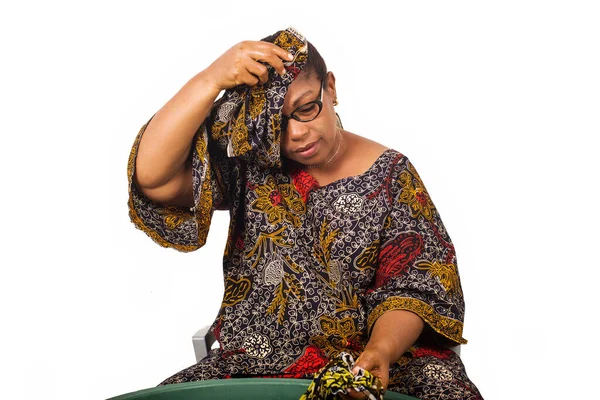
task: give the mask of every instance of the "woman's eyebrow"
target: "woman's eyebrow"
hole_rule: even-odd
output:
[[[300,96],[294,100],[292,104],[291,103],[291,108],[294,109],[297,107],[299,102],[308,95],[312,93],[314,91],[311,89],[309,89]]]

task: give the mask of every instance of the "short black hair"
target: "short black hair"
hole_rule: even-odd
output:
[[[325,62],[323,58],[314,45],[310,42],[308,42],[308,57],[307,62],[304,68],[305,73],[309,76],[313,73],[315,73],[321,82],[325,79],[327,72],[327,67]]]

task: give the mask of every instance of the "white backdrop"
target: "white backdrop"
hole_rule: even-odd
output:
[[[337,77],[340,114],[346,128],[408,154],[419,171],[455,243],[467,306],[465,336],[470,342],[461,350],[467,371],[486,399],[523,399],[591,395],[595,386],[598,357],[593,320],[597,320],[599,199],[596,137],[600,132],[600,13],[595,1],[481,1],[397,2],[306,1],[296,2],[107,1],[97,2],[14,2],[0,6],[1,68],[0,158],[3,220],[1,263],[0,398],[15,399],[101,399],[152,386],[195,361],[190,335],[215,317],[222,294],[220,266],[228,215],[217,212],[206,247],[189,255],[159,247],[128,221],[126,167],[130,147],[138,130],[187,80],[240,40],[257,40],[292,24],[318,47]]]

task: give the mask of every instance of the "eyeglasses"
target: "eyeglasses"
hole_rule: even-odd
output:
[[[322,110],[323,105],[322,100],[322,91],[324,82],[321,81],[319,96],[319,100],[312,101],[298,107],[292,112],[290,116],[284,115],[282,112],[282,128],[284,131],[287,127],[288,122],[290,118],[300,122],[309,122],[317,118],[320,114]]]

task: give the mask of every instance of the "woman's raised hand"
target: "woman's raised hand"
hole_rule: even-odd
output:
[[[288,52],[280,47],[268,42],[260,41],[243,41],[233,46],[212,63],[204,72],[209,81],[213,83],[218,90],[225,90],[243,84],[250,86],[254,86],[259,83],[264,84],[268,79],[268,67],[261,62],[269,64],[282,76],[285,72],[284,62],[288,62],[293,60],[293,56]]]

